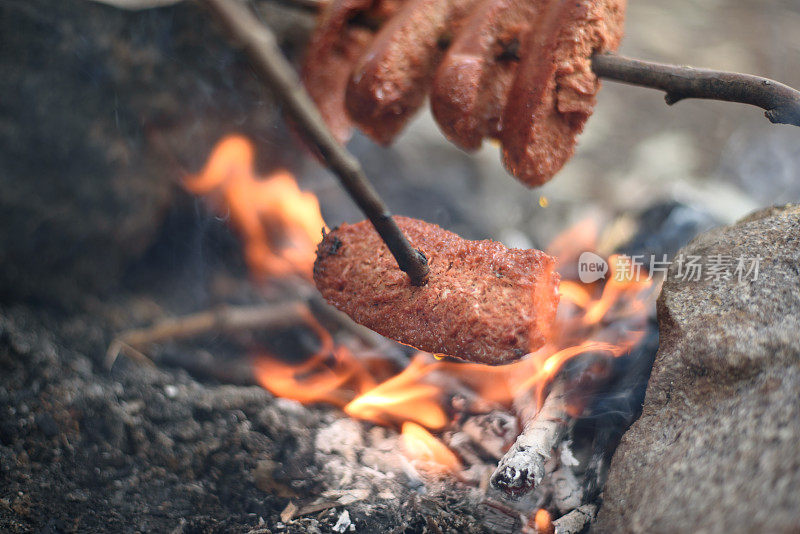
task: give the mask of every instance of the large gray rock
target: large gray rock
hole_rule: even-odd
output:
[[[650,379],[641,418],[626,433],[614,457],[605,490],[604,504],[594,529],[598,532],[798,532],[800,528],[800,206],[788,206],[760,211],[731,226],[704,233],[683,249],[682,254],[703,256],[703,265],[715,254],[762,258],[757,279],[740,281],[736,275],[727,280],[684,281],[677,279],[677,266],[673,264],[659,300],[660,347]]]

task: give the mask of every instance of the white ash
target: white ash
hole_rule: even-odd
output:
[[[343,533],[348,530],[354,530],[354,526],[351,521],[349,513],[347,510],[344,510],[339,517],[336,523],[332,528],[333,532]]]

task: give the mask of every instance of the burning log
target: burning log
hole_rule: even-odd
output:
[[[427,285],[417,289],[395,274],[390,256],[367,221],[352,225],[344,225],[328,234],[318,246],[313,278],[325,299],[360,323],[386,336],[428,352],[445,354],[468,360],[491,364],[507,363],[543,346],[556,313],[559,277],[554,271],[554,260],[541,251],[508,249],[496,241],[467,241],[434,225],[399,216],[396,221],[427,258],[433,275]]]
[[[519,418],[523,423],[523,429],[514,444],[500,461],[491,479],[493,485],[511,497],[519,497],[537,487],[547,473],[559,464],[549,465],[553,452],[562,445],[567,436],[567,431],[580,416],[588,400],[610,377],[609,365],[613,358],[612,352],[588,352],[579,359],[572,360],[573,368],[560,371],[553,379],[550,389],[543,403],[532,401],[530,391],[516,397],[514,403]],[[557,509],[568,510],[581,503],[584,486],[592,481],[580,482],[570,470],[570,465],[561,465],[560,481],[553,491]],[[569,460],[572,454],[568,451],[562,451],[561,458],[566,455]]]
[[[501,460],[491,478],[492,484],[512,497],[518,497],[528,492],[541,482],[545,474],[545,464],[550,458],[553,450],[561,441],[568,427],[574,418],[570,413],[568,401],[569,388],[565,379],[557,377],[552,384],[550,392],[540,410],[526,420],[522,431],[511,448]],[[526,414],[521,414],[524,420]]]

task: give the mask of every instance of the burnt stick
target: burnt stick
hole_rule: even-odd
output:
[[[296,72],[283,55],[272,32],[258,20],[245,4],[237,0],[202,0],[204,4],[215,14],[249,55],[255,67],[284,107],[287,114],[293,120],[301,134],[318,152],[329,168],[337,177],[347,192],[371,222],[396,260],[400,269],[408,275],[412,284],[419,286],[426,282],[429,270],[425,256],[413,248],[392,217],[390,212],[368,180],[357,159],[336,141],[320,115],[315,105],[302,85]]]
[[[511,497],[518,497],[530,491],[541,482],[545,474],[545,464],[550,457],[552,451],[562,439],[569,425],[575,419],[568,413],[569,401],[569,383],[563,375],[559,375],[554,378],[550,391],[540,409],[531,417],[522,416],[525,421],[523,430],[513,445],[500,461],[491,478],[491,483]]]
[[[585,504],[575,509],[553,522],[555,534],[578,534],[584,531],[587,525],[593,521],[597,511],[597,506],[593,504]]]
[[[574,424],[587,401],[596,390],[609,380],[610,374],[609,363],[615,357],[610,353],[602,351],[585,353],[581,358],[572,360],[572,365],[560,371],[552,380],[549,391],[540,409],[533,398],[534,390],[520,394],[513,401],[519,419],[523,422],[523,430],[513,445],[499,463],[491,479],[493,485],[511,497],[518,497],[529,492],[540,484],[545,474],[545,466],[553,451],[566,437],[566,431]]]
[[[120,352],[124,352],[138,356],[142,354],[139,350],[149,345],[170,340],[186,339],[209,332],[217,332],[232,333],[251,330],[292,326],[310,317],[312,313],[304,302],[288,302],[277,304],[270,304],[242,307],[226,306],[185,316],[167,318],[149,327],[130,330],[118,334],[112,341],[106,353],[105,363],[107,368],[111,368]]]

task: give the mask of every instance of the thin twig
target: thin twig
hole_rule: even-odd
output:
[[[137,361],[147,359],[140,350],[151,344],[172,340],[185,339],[209,332],[231,333],[259,329],[291,326],[304,320],[311,312],[306,304],[299,302],[285,303],[243,307],[227,306],[186,316],[166,319],[150,327],[126,331],[115,337],[107,350],[105,363],[108,368],[112,367],[120,352],[137,356]]]
[[[598,54],[592,57],[592,69],[599,77],[634,85],[659,89],[666,92],[665,101],[670,105],[687,98],[711,99],[749,104],[766,110],[765,115],[771,122],[800,126],[800,92],[786,85],[773,80],[752,75],[641,61],[613,54]]]
[[[399,268],[407,273],[413,285],[424,285],[428,274],[427,260],[423,254],[413,248],[392,217],[390,212],[369,182],[357,159],[335,140],[289,62],[283,56],[271,31],[259,22],[243,3],[237,0],[202,0],[218,17],[249,54],[254,64],[276,96],[283,104],[287,113],[307,140],[315,147],[328,166],[336,175],[348,193],[371,222],[397,261]]]

